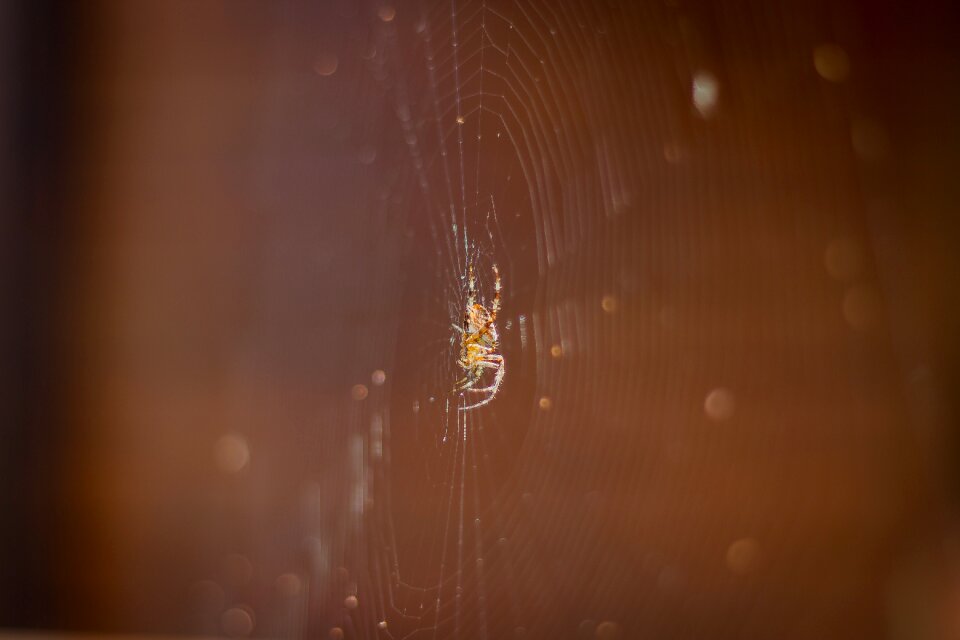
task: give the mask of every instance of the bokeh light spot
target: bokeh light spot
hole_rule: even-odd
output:
[[[355,384],[351,389],[351,397],[355,400],[359,401],[365,399],[368,395],[368,389],[366,385],[360,384]]]
[[[832,277],[838,280],[848,282],[861,276],[864,268],[864,252],[859,243],[852,239],[840,237],[832,240],[827,247],[824,256],[824,264],[827,271]]]
[[[223,557],[221,566],[224,580],[227,583],[234,586],[242,586],[248,584],[252,579],[254,570],[251,562],[245,555],[234,553]]]
[[[301,594],[302,586],[302,582],[299,576],[294,573],[285,573],[277,577],[275,583],[275,587],[279,595],[284,598],[293,598]]]
[[[324,52],[318,56],[314,64],[314,70],[318,75],[326,77],[334,74],[337,70],[339,61],[337,55],[329,52]]]
[[[386,377],[386,373],[382,370],[379,369],[374,371],[371,375],[371,380],[374,386],[381,386],[385,383]]]
[[[604,296],[601,302],[601,306],[604,311],[611,314],[617,311],[619,305],[618,301],[613,295],[608,295]]]
[[[620,628],[617,623],[610,621],[604,621],[597,625],[595,632],[595,637],[599,640],[614,640],[620,637]]]
[[[712,116],[716,109],[719,96],[720,86],[718,79],[711,73],[707,71],[699,71],[694,76],[692,84],[692,97],[693,103],[698,112],[705,118]]]
[[[664,145],[663,150],[664,159],[671,164],[677,164],[681,162],[683,156],[681,147],[675,143],[668,143]]]
[[[578,626],[578,636],[581,638],[594,638],[596,628],[598,624],[596,620],[588,619],[583,619]]]
[[[223,588],[217,583],[212,580],[202,580],[193,584],[189,590],[189,597],[192,604],[196,611],[209,614],[221,612],[226,603],[226,597]]]
[[[685,581],[685,577],[681,570],[676,567],[669,565],[661,567],[657,575],[657,586],[660,591],[666,593],[675,593],[679,591],[683,588]]]
[[[726,563],[728,568],[734,573],[738,575],[744,575],[756,571],[759,567],[762,555],[760,546],[757,540],[748,537],[736,540],[728,547],[726,555]]]
[[[254,628],[254,620],[252,612],[249,608],[242,606],[236,606],[228,609],[222,613],[220,621],[224,634],[230,637],[244,637],[250,635]]]
[[[843,82],[850,74],[850,63],[848,55],[842,48],[835,44],[825,43],[814,48],[813,55],[814,66],[818,74],[826,80],[836,83]]]
[[[710,391],[707,395],[704,402],[704,410],[707,417],[715,421],[723,421],[729,419],[733,415],[735,407],[735,401],[732,392],[724,388],[717,388]]]
[[[237,434],[226,434],[217,440],[214,446],[213,454],[216,465],[222,472],[230,474],[238,473],[248,465],[250,458],[249,446],[245,438]]]

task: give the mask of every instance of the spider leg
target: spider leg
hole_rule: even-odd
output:
[[[492,268],[494,275],[494,297],[491,306],[489,322],[492,324],[496,319],[498,313],[501,307],[501,291],[502,287],[500,273],[496,264],[492,264]]]
[[[474,404],[462,407],[458,407],[458,411],[468,411],[485,405],[489,403],[493,400],[495,396],[491,394],[485,398],[478,402]]]
[[[463,411],[474,409],[487,404],[493,400],[497,393],[505,375],[505,367],[503,363],[502,356],[494,356],[500,359],[500,366],[495,376],[494,381],[490,386],[484,389],[471,389],[472,392],[489,392],[489,395],[478,402],[471,405],[458,408]]]
[[[455,386],[454,391],[470,391],[473,386],[481,380],[481,373],[475,368],[471,368],[466,370],[464,377],[459,380]]]
[[[476,302],[476,284],[472,261],[468,267],[468,284],[467,299],[464,313],[463,328],[463,333],[466,333],[469,326],[470,312],[473,308]]]
[[[462,337],[461,348],[461,360],[465,359],[467,354],[467,347],[470,324],[470,314],[476,300],[475,281],[472,262],[468,265],[468,284],[467,303],[464,310],[463,323],[460,332]]]
[[[502,355],[494,354],[487,357],[487,360],[479,363],[479,366],[496,369],[493,382],[489,386],[481,388],[472,388],[467,391],[474,393],[490,392],[492,394],[496,394],[505,374],[505,369]]]
[[[494,387],[495,381],[491,386],[479,388],[469,388],[463,389],[467,392],[472,393],[481,393],[489,391]],[[496,365],[478,363],[478,367],[483,367],[489,369],[496,369],[499,374],[499,369]],[[496,373],[494,376],[494,380],[496,380]],[[478,377],[477,381],[478,383],[480,379]]]

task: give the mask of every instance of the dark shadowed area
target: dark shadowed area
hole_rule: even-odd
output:
[[[960,50],[947,2],[604,0],[301,1],[103,0],[80,3],[0,1],[0,629],[65,632],[350,639],[656,638],[949,640],[960,637],[960,515],[957,511],[960,275],[960,187]]]

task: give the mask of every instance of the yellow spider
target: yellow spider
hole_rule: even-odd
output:
[[[503,356],[496,352],[499,345],[499,336],[495,322],[501,303],[501,281],[499,271],[495,263],[492,268],[494,276],[494,297],[489,309],[476,301],[476,283],[472,263],[468,268],[468,292],[462,327],[453,324],[453,328],[461,334],[461,353],[457,364],[465,371],[464,376],[456,385],[453,392],[488,394],[476,403],[460,407],[461,412],[485,405],[494,399],[504,378],[505,370]],[[487,370],[495,370],[492,383],[482,388],[475,387]]]

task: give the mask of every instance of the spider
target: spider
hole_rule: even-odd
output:
[[[468,268],[468,292],[462,326],[452,325],[461,335],[461,351],[458,365],[465,371],[464,376],[456,385],[453,391],[488,395],[477,402],[458,408],[462,411],[474,409],[487,404],[494,399],[504,378],[505,369],[503,356],[496,352],[499,342],[499,336],[495,322],[501,303],[501,281],[498,268],[495,263],[492,267],[494,278],[494,296],[489,309],[476,301],[476,282],[472,263]],[[487,386],[480,388],[476,387],[487,370],[495,370],[493,381]]]

